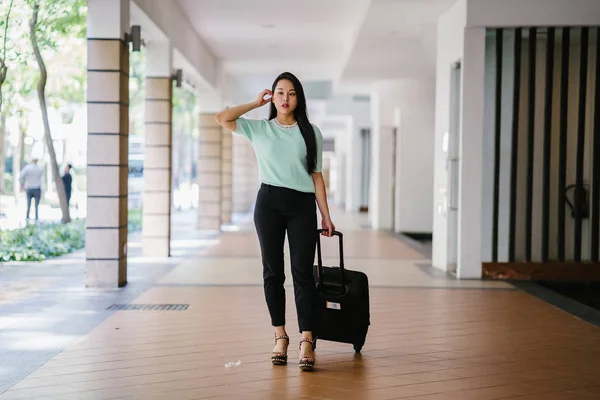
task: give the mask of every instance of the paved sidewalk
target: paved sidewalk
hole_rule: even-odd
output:
[[[155,281],[170,271],[184,260],[215,240],[215,235],[195,231],[195,212],[174,212],[172,224],[172,258],[146,258],[141,256],[141,232],[132,233],[129,238],[128,283],[125,288],[104,290],[85,288],[85,252],[81,251],[39,263],[5,263],[0,265],[0,394],[60,352],[75,340],[88,333],[115,312],[105,310],[112,304],[129,302],[151,287]]]
[[[371,326],[361,354],[355,354],[352,345],[319,340],[315,373],[301,373],[298,368],[299,340],[291,279],[286,280],[286,319],[291,340],[288,366],[273,367],[269,360],[274,338],[264,297],[260,246],[249,218],[215,238],[196,238],[193,231],[175,230],[175,246],[191,247],[193,240],[203,241],[177,267],[159,260],[144,264],[135,252],[130,259],[132,283],[127,288],[109,293],[82,289],[80,284],[62,289],[56,283],[48,284],[47,302],[60,293],[64,302],[32,314],[33,319],[20,322],[20,332],[8,331],[0,342],[10,339],[12,370],[16,370],[22,361],[27,366],[19,373],[28,375],[0,395],[0,400],[80,400],[141,399],[146,400],[245,399],[381,400],[385,399],[438,400],[496,399],[535,400],[591,400],[600,398],[600,349],[600,329],[503,282],[456,280],[432,268],[426,254],[404,238],[365,228],[363,216],[332,209],[336,224],[344,234],[346,268],[366,272],[369,278]],[[179,304],[188,306],[173,310],[126,310],[108,313],[105,307],[118,301],[139,304]],[[337,239],[323,239],[322,246],[325,265],[336,265],[338,258]],[[285,246],[286,275],[290,277],[289,247]]]
[[[0,230],[13,230],[24,226],[28,223],[25,218],[26,214],[26,201],[21,197],[16,204],[13,196],[5,196],[0,196]],[[61,211],[59,207],[53,207],[43,202],[39,207],[39,220],[43,222],[60,222],[62,217]],[[72,203],[70,209],[70,215],[72,219],[79,218],[85,218],[86,210],[84,207],[77,207]],[[35,212],[34,202],[32,201],[30,213],[30,222],[34,222]]]

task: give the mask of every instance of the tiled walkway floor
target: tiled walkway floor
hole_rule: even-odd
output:
[[[419,252],[417,246],[385,234],[361,229],[361,217],[342,215],[337,211],[336,225],[346,234],[346,267],[366,271],[370,278],[372,323],[362,355],[355,355],[351,345],[320,341],[317,348],[317,370],[312,373],[301,373],[297,367],[298,341],[292,291],[288,290],[288,330],[293,339],[289,349],[290,365],[283,367],[272,367],[268,359],[273,346],[272,332],[260,282],[260,255],[251,225],[242,225],[238,231],[225,233],[214,243],[168,272],[152,287],[135,299],[135,304],[162,303],[190,304],[186,311],[119,311],[82,338],[3,394],[0,399],[160,399],[173,400],[211,398],[228,399],[380,399],[457,400],[514,398],[524,400],[600,399],[600,330],[503,283],[451,280],[427,267],[429,260]],[[328,264],[335,260],[336,242],[327,239],[324,250]],[[225,363],[240,360],[241,365],[226,369]]]

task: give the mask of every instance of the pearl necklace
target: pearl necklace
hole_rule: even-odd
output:
[[[281,124],[276,118],[272,120],[274,120],[277,126],[283,129],[291,129],[295,128],[298,124],[297,122],[291,125],[285,125]]]

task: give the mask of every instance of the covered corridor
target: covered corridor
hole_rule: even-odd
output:
[[[419,2],[357,1],[306,2],[307,15],[284,7],[278,23],[272,22],[270,1],[218,3],[208,1],[88,0],[87,176],[89,183],[86,245],[87,287],[120,287],[127,284],[127,205],[131,200],[130,178],[126,172],[129,143],[143,137],[143,187],[139,201],[143,206],[143,251],[146,256],[168,257],[170,253],[170,221],[173,204],[180,201],[181,190],[175,170],[185,170],[187,201],[196,206],[198,230],[220,231],[235,214],[251,210],[259,182],[256,159],[250,142],[215,123],[216,114],[235,105],[248,104],[283,71],[291,70],[303,81],[310,119],[323,133],[323,174],[333,204],[351,213],[367,212],[366,225],[377,230],[432,238],[431,266],[462,279],[501,278],[598,280],[600,237],[600,109],[599,16],[594,0],[556,0],[550,8],[536,0],[510,1],[501,10],[493,0],[430,0]],[[131,51],[144,51],[145,85],[142,129],[130,123],[128,71]],[[195,108],[179,118],[194,121],[195,138],[174,146],[174,105],[183,92],[195,99]],[[253,108],[243,116],[252,119],[267,119],[267,108]],[[178,157],[182,143],[186,154]]]
[[[35,264],[6,264],[0,272],[0,400],[216,399],[413,400],[583,400],[600,398],[600,312],[531,285],[536,278],[600,280],[600,8],[595,0],[353,0],[307,0],[303,2],[183,0],[87,0],[87,74],[85,152],[85,251]],[[217,112],[251,101],[286,69],[298,75],[304,86],[310,119],[323,133],[323,170],[333,222],[344,235],[345,267],[366,273],[369,280],[371,323],[363,353],[355,354],[351,345],[318,341],[315,373],[301,373],[288,247],[286,251],[287,324],[291,336],[288,366],[272,366],[273,332],[264,298],[261,256],[252,216],[259,181],[257,161],[250,141],[216,124]],[[130,92],[132,60],[143,70],[135,114]],[[338,265],[337,240],[322,238],[325,265]],[[139,204],[141,233],[128,231],[131,203]],[[250,119],[265,119],[267,107],[244,114]],[[568,187],[578,196],[563,202]],[[177,107],[182,98],[190,99],[188,108]]]

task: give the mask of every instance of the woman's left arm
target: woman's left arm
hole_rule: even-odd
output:
[[[335,228],[335,227],[331,219],[327,199],[326,189],[323,177],[321,172],[313,172],[312,175],[315,187],[315,194],[318,206],[321,213],[322,219],[322,228],[329,231],[322,234],[331,237]]]

